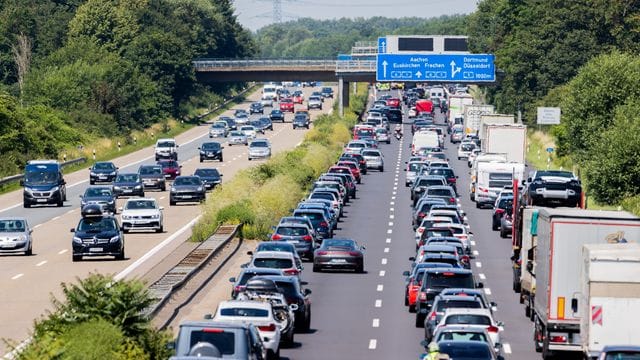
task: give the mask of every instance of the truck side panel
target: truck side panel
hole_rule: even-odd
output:
[[[522,125],[499,125],[491,126],[491,125],[486,128],[485,139],[482,139],[481,145],[484,153],[503,153],[507,154],[507,161],[523,163],[525,162],[526,147],[526,126]]]

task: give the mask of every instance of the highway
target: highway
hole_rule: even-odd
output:
[[[126,260],[120,261],[100,258],[86,259],[82,262],[72,263],[70,250],[72,235],[69,230],[77,225],[80,215],[79,209],[80,197],[88,186],[89,171],[85,169],[64,176],[67,182],[67,201],[63,207],[41,207],[26,209],[22,208],[22,190],[0,196],[0,216],[24,216],[34,229],[33,256],[11,255],[0,255],[0,303],[4,304],[0,317],[0,338],[9,339],[19,343],[28,337],[34,320],[45,313],[50,307],[51,294],[57,297],[61,295],[60,286],[61,282],[73,282],[92,273],[114,274],[118,277],[140,277],[190,237],[190,227],[201,214],[201,206],[194,205],[169,206],[169,192],[146,191],[145,195],[155,197],[164,208],[164,233],[130,233],[125,236]],[[259,162],[247,160],[247,146],[224,146],[224,163],[214,162],[199,163],[197,147],[204,141],[208,141],[208,125],[196,127],[176,137],[179,146],[179,161],[182,166],[182,174],[192,174],[197,167],[217,167],[224,176],[223,182],[233,177],[237,171]],[[294,147],[301,142],[306,130],[293,130],[291,126],[292,115],[286,114],[286,124],[274,123],[274,130],[258,137],[270,138],[274,154]],[[113,160],[120,172],[136,172],[140,164],[154,164],[154,149],[150,147]],[[258,99],[261,93],[257,91],[236,108],[248,109],[249,103]],[[329,111],[334,103],[331,99],[326,99],[324,110]],[[305,95],[309,96],[314,89],[305,88]],[[0,347],[2,353],[7,352],[4,342]],[[313,119],[321,112],[310,111]],[[225,143],[224,139],[210,139],[219,142]],[[231,110],[222,115],[233,116]],[[120,199],[117,206],[122,206],[124,200]],[[266,116],[271,108],[265,108]]]
[[[296,334],[294,348],[280,350],[283,359],[416,359],[424,352],[420,344],[425,330],[414,327],[415,314],[409,313],[403,302],[404,280],[402,273],[410,267],[408,258],[415,255],[415,242],[412,228],[409,188],[404,186],[404,163],[410,156],[411,133],[409,124],[404,124],[404,137],[400,142],[393,138],[391,145],[381,144],[385,159],[385,172],[370,171],[359,186],[357,198],[345,208],[345,216],[334,236],[355,239],[366,246],[364,275],[347,272],[331,272],[315,273],[311,271],[311,263],[306,263],[302,277],[312,291],[312,320],[310,333]],[[502,335],[505,359],[530,360],[541,358],[534,350],[532,340],[532,324],[524,316],[524,311],[511,287],[510,239],[501,239],[498,233],[491,230],[491,211],[478,209],[468,198],[469,170],[465,161],[456,159],[457,147],[446,139],[445,146],[452,166],[459,177],[458,186],[462,206],[467,213],[474,239],[472,267],[478,281],[484,282],[486,295],[499,304],[494,318],[505,323]],[[231,286],[226,279],[239,273],[240,265],[249,259],[243,254],[230,263],[225,272],[216,278],[208,294],[200,296],[200,304],[195,304],[173,324],[174,328],[180,320],[199,320],[206,313],[212,313],[219,301],[229,297]],[[444,118],[436,110],[436,123],[443,124]]]

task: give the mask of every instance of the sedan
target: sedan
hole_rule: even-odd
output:
[[[366,163],[366,168],[373,168],[377,169],[381,172],[385,171],[384,170],[384,158],[382,154],[379,150],[372,149],[362,150],[362,155]]]
[[[257,113],[264,114],[264,108],[262,104],[258,102],[257,102],[250,104],[249,113],[252,114]]]
[[[206,190],[210,190],[214,188],[222,182],[222,176],[217,169],[213,168],[199,168],[195,170],[193,175],[200,177],[204,185]]]
[[[279,107],[282,112],[289,112],[294,113],[294,105],[293,100],[289,98],[285,98],[280,101],[280,103]]]
[[[249,145],[248,156],[248,160],[250,161],[254,159],[261,158],[267,158],[271,157],[271,145],[267,139],[257,139],[252,141]]]
[[[245,125],[240,127],[240,131],[250,140],[255,138],[257,134],[257,130],[254,126],[250,125]]]
[[[115,203],[116,203],[114,194],[111,187],[103,186],[97,186],[93,187],[88,187],[85,191],[84,195],[80,195],[81,201],[81,209],[87,205],[91,204],[95,204],[100,205],[104,212],[108,212],[115,213],[116,209]]]
[[[205,142],[198,148],[199,152],[199,159],[201,163],[205,160],[218,160],[223,163],[223,151],[224,147],[223,147],[217,142]]]
[[[511,206],[507,206],[507,207],[504,214],[500,220],[500,227],[499,225],[500,236],[503,238],[507,238],[512,232],[512,225],[513,227],[512,218],[513,209],[512,204]]]
[[[98,182],[112,182],[117,175],[118,168],[111,162],[96,162],[90,169],[90,186]]]
[[[284,113],[281,111],[277,109],[273,109],[270,114],[269,116],[272,122],[273,121],[279,121],[284,123],[285,119]]]
[[[322,98],[318,96],[310,96],[307,102],[307,107],[309,110],[314,109],[322,110]]]
[[[228,141],[228,145],[230,146],[235,145],[248,145],[248,139],[244,132],[235,130],[237,131],[231,131],[229,135]]]
[[[508,208],[512,208],[513,204],[513,196],[505,196],[497,199],[494,205],[492,215],[492,230],[499,230],[501,225],[501,219],[505,214]]]
[[[304,128],[309,129],[310,126],[309,121],[307,117],[303,115],[295,115],[293,121],[293,129],[300,128]]]
[[[135,195],[137,196],[144,197],[144,190],[142,180],[139,174],[135,173],[120,173],[116,178],[113,183],[113,192],[116,197],[125,196],[131,196]]]
[[[390,141],[391,138],[387,129],[383,128],[377,128],[375,131],[376,136],[375,134],[376,139],[379,142],[385,142],[390,145],[391,139]]]
[[[209,138],[218,137],[226,137],[228,133],[228,131],[227,126],[225,122],[217,122],[212,125],[211,126],[209,130]]]
[[[179,202],[201,202],[205,200],[205,187],[199,176],[178,176],[173,183],[170,192],[170,205],[175,205]]]
[[[313,271],[316,272],[323,270],[325,268],[337,268],[341,269],[348,268],[354,269],[358,273],[364,273],[364,246],[359,246],[354,239],[334,239],[332,238],[324,240],[319,248],[315,250],[314,254]]]
[[[22,252],[28,256],[32,255],[32,234],[33,230],[30,228],[26,219],[17,217],[0,218],[0,253],[11,253]]]
[[[162,160],[157,162],[157,164],[161,166],[165,178],[170,179],[174,179],[181,174],[181,167],[182,167],[177,161],[173,160]]]

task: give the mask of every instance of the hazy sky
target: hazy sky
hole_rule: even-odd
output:
[[[443,15],[464,14],[473,12],[477,7],[477,0],[280,0],[282,7],[283,21],[294,20],[299,17],[309,17],[319,19],[329,19],[347,17],[351,18],[381,16],[398,18],[403,17],[420,17],[429,18]],[[275,0],[234,0],[237,15],[241,24],[253,31],[272,23],[273,5]]]

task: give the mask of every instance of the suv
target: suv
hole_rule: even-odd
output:
[[[93,185],[97,182],[112,182],[117,175],[118,168],[111,162],[96,162],[93,166],[89,168],[90,172],[90,185]]]
[[[326,98],[333,98],[333,89],[330,87],[323,87],[321,91],[323,97]]]
[[[540,170],[535,172],[526,180],[527,189],[524,194],[526,200],[528,205],[554,205],[570,207],[575,207],[580,204],[582,193],[581,181],[570,171],[550,170]]]
[[[175,139],[167,138],[162,139],[158,139],[155,146],[155,160],[157,161],[161,159],[169,159],[178,160],[178,145]]]
[[[162,166],[158,165],[141,165],[138,170],[138,173],[142,181],[144,189],[155,188],[161,191],[166,191],[166,181]]]
[[[154,198],[133,198],[126,201],[123,207],[119,208],[122,213],[121,215],[122,229],[125,233],[132,229],[150,229],[159,233],[163,232],[163,215],[162,213],[163,207],[159,206]]]
[[[201,163],[205,160],[218,160],[223,163],[223,151],[224,147],[223,147],[217,142],[205,142],[198,148],[199,152],[199,159]]]
[[[280,223],[274,230],[274,232],[271,236],[271,240],[276,241],[286,241],[291,243],[294,245],[299,256],[313,261],[313,253],[315,249],[315,241],[312,231],[307,224]]]
[[[124,260],[125,256],[124,241],[124,235],[120,226],[116,218],[110,215],[103,214],[100,205],[89,205],[81,210],[82,217],[76,228],[72,228],[70,232],[74,233],[72,243],[72,260],[75,262],[81,260],[83,256],[114,256],[116,260]]]
[[[37,160],[35,161],[29,161],[26,166],[24,176],[20,181],[20,185],[24,187],[23,196],[23,205],[25,209],[37,204],[54,204],[61,208],[66,200],[66,182],[63,177],[61,164],[55,160]]]
[[[81,209],[88,205],[97,204],[95,205],[101,206],[102,210],[108,212],[112,213],[116,213],[116,199],[114,195],[111,187],[105,186],[92,186],[94,187],[89,187],[85,190],[84,195],[80,195],[81,201]]]
[[[425,330],[425,338],[427,341],[431,341],[437,325],[441,320],[444,314],[446,309],[453,308],[468,308],[479,309],[484,308],[483,302],[479,297],[473,296],[469,296],[465,295],[446,295],[448,296],[438,295],[435,299],[431,311],[425,320],[424,326]]]
[[[175,178],[170,190],[170,206],[176,205],[179,202],[203,202],[205,199],[205,187],[200,177],[198,176],[179,176]]]

